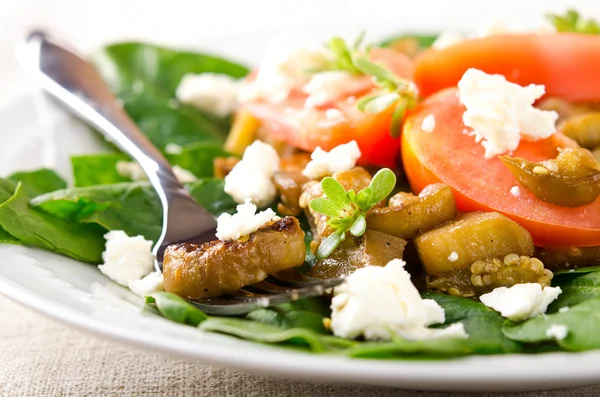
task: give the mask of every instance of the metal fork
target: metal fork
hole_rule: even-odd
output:
[[[43,31],[33,31],[27,36],[22,54],[24,66],[30,69],[38,77],[41,87],[59,101],[62,106],[102,133],[106,139],[114,143],[139,163],[159,197],[162,205],[163,215],[162,233],[153,248],[156,271],[162,271],[162,259],[165,248],[174,242],[203,242],[215,240],[216,224],[214,217],[197,203],[175,177],[167,160],[162,154],[145,136],[125,112],[93,65],[84,59],[58,39]],[[246,313],[256,308],[322,294],[324,290],[340,284],[342,279],[303,281],[287,281],[271,276],[265,280],[230,295],[190,301],[206,313],[220,315],[237,315]]]

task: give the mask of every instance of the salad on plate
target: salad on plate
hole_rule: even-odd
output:
[[[453,357],[474,354],[540,353],[552,351],[582,351],[600,348],[600,234],[600,78],[595,69],[600,62],[600,23],[569,10],[565,15],[548,15],[549,25],[532,31],[512,30],[498,23],[478,35],[449,32],[433,35],[403,34],[385,41],[367,44],[362,33],[352,43],[338,37],[304,48],[269,47],[259,65],[253,69],[218,56],[176,50],[138,42],[117,43],[104,48],[95,55],[94,62],[133,120],[172,164],[175,175],[197,201],[217,218],[217,240],[202,244],[176,243],[165,250],[162,273],[154,271],[153,245],[161,233],[162,213],[160,202],[140,166],[108,143],[105,152],[71,157],[73,186],[51,169],[19,172],[0,179],[0,242],[44,248],[97,266],[106,276],[145,299],[146,308],[175,322],[248,340],[314,352],[373,358]],[[244,289],[270,276],[292,280],[320,280],[343,277],[343,283],[317,297],[259,308],[243,316],[208,316],[193,305],[193,300],[251,293]]]

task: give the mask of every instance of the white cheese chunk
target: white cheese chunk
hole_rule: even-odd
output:
[[[545,332],[547,337],[556,339],[557,340],[562,340],[566,338],[568,334],[568,328],[566,325],[558,324],[553,324]]]
[[[566,306],[562,307],[557,311],[560,313],[564,313],[569,311],[570,309],[570,307]]]
[[[397,336],[410,340],[421,340],[445,338],[468,338],[462,323],[455,323],[444,329],[432,329],[427,326],[445,322],[444,310],[435,301],[422,298],[410,279],[410,275],[404,268],[405,262],[399,259],[391,260],[385,267],[371,266],[359,269],[345,279],[343,284],[335,288],[331,306],[331,327],[335,335],[344,338],[355,338],[361,335],[370,340],[390,340]]]
[[[225,178],[225,185],[224,190],[238,203],[244,203],[247,199],[251,199],[258,207],[263,207],[274,201],[277,196],[276,188],[272,180],[272,176],[279,167],[279,156],[273,147],[260,141],[255,141],[245,150],[242,160],[236,164],[229,174]]]
[[[454,45],[462,42],[466,40],[466,37],[462,33],[455,31],[443,31],[436,39],[432,45],[432,48],[439,50],[447,48]]]
[[[164,280],[162,272],[155,271],[147,275],[139,280],[130,281],[128,284],[129,289],[138,296],[145,297],[155,292],[164,291]]]
[[[453,262],[457,261],[459,257],[457,252],[453,251],[447,258],[449,262]]]
[[[477,142],[481,142],[485,149],[485,157],[489,158],[515,150],[519,145],[521,138],[536,140],[547,138],[555,133],[555,124],[558,117],[557,113],[553,111],[545,111],[533,107],[533,103],[545,93],[545,87],[541,85],[531,85],[524,87],[508,82],[502,75],[490,75],[476,69],[470,68],[463,76],[458,85],[461,103],[467,108],[462,117],[465,125],[472,128]]]
[[[233,214],[224,213],[217,218],[217,228],[216,237],[223,241],[236,240],[243,236],[249,235],[254,232],[267,223],[277,218],[275,212],[269,208],[256,214],[257,209],[256,205],[252,204],[250,199],[246,199],[245,203],[237,206],[237,213]]]
[[[125,178],[129,178],[134,181],[147,180],[148,178],[144,171],[139,163],[135,162],[123,161],[118,161],[116,164],[117,173]],[[189,183],[197,180],[196,176],[189,171],[179,166],[173,166],[172,169],[173,173],[177,179],[181,183]]]
[[[345,171],[355,167],[357,160],[361,157],[361,152],[356,141],[340,145],[327,152],[318,147],[315,150],[311,155],[311,160],[306,166],[302,173],[311,179],[317,179],[334,174],[336,172]]]
[[[522,284],[517,284],[511,287],[500,287],[496,288],[491,292],[480,296],[481,302],[487,306],[499,312],[502,316],[510,319],[514,321],[520,321],[537,316],[544,313],[551,302],[555,300],[562,291],[559,287],[543,287],[536,283],[526,283]]]
[[[124,231],[110,231],[104,237],[106,240],[105,250],[102,254],[103,264],[98,266],[99,270],[113,280],[122,285],[128,286],[130,282],[139,280],[153,271],[154,267],[154,256],[152,252],[152,242],[144,239],[142,236],[129,237]]]
[[[424,118],[422,122],[421,129],[425,132],[429,133],[433,132],[436,126],[436,122],[435,117],[434,115],[429,115]]]
[[[310,80],[303,88],[303,92],[309,95],[304,106],[311,107],[321,106],[336,100],[347,95],[364,89],[365,85],[365,80],[362,76],[358,76],[346,71],[335,70],[316,73],[312,76]]]
[[[239,105],[238,96],[243,83],[239,80],[233,78],[227,75],[212,73],[203,73],[201,74],[186,74],[180,82],[176,90],[176,97],[180,102],[188,104],[221,117],[227,116],[235,111]]]
[[[510,190],[511,195],[513,195],[515,197],[519,197],[521,193],[520,188],[521,187],[514,185]]]
[[[183,147],[177,144],[171,143],[170,143],[165,146],[165,153],[170,154],[175,154],[173,155],[180,154],[183,152]]]

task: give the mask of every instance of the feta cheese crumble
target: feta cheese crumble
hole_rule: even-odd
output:
[[[164,291],[164,281],[163,274],[160,272],[156,271],[151,273],[139,280],[134,280],[129,282],[128,285],[129,288],[132,292],[141,297],[145,297],[155,292]]]
[[[183,147],[177,144],[171,143],[170,143],[165,146],[165,153],[174,155],[181,154],[183,151]]]
[[[107,276],[121,285],[128,286],[130,282],[138,281],[143,277],[151,273],[154,269],[154,256],[152,252],[152,242],[144,239],[142,236],[129,237],[124,231],[110,231],[104,237],[106,240],[105,250],[102,254],[102,258],[104,263],[98,266],[99,270]]]
[[[465,36],[462,33],[454,31],[443,31],[436,39],[432,45],[432,48],[439,50],[444,49],[464,41],[466,40]]]
[[[453,251],[448,257],[448,259],[450,262],[454,262],[458,260],[459,256],[458,257],[458,253]]]
[[[462,117],[465,126],[472,128],[477,142],[481,142],[485,149],[485,157],[489,158],[515,150],[519,145],[521,138],[536,140],[547,138],[554,134],[558,114],[553,111],[545,111],[533,107],[533,103],[545,94],[545,87],[541,85],[530,85],[525,87],[509,82],[501,75],[490,75],[472,68],[467,70],[458,84],[460,102],[467,108]]]
[[[148,178],[146,174],[139,163],[135,162],[123,161],[118,161],[116,164],[117,173],[125,178],[129,178],[134,181],[147,180]],[[172,167],[172,171],[176,178],[180,183],[188,183],[196,181],[197,179],[195,175],[189,171],[177,165]]]
[[[335,70],[331,71],[327,71],[314,74],[306,85],[305,84],[302,91],[308,95],[305,103],[305,107],[314,107],[324,105],[344,96],[360,91],[365,88],[365,80],[362,76],[358,76],[346,71]]]
[[[246,199],[244,204],[237,205],[237,213],[233,214],[224,213],[217,218],[217,228],[216,237],[223,241],[236,240],[243,236],[249,235],[254,232],[267,223],[277,218],[275,212],[269,208],[256,214],[257,209],[256,205],[252,204],[251,199]]]
[[[557,340],[562,340],[566,338],[568,334],[568,328],[566,325],[558,324],[553,324],[547,329],[545,333],[547,337],[556,339]]]
[[[569,311],[571,309],[567,306],[563,307],[562,307],[557,311],[560,313],[564,313]]]
[[[436,126],[436,120],[434,115],[429,115],[424,118],[422,122],[421,129],[425,132],[429,133],[433,132]]]
[[[496,288],[491,292],[480,296],[480,299],[483,304],[501,313],[501,315],[514,321],[520,321],[537,316],[544,313],[551,302],[555,300],[562,291],[560,287],[543,287],[536,283],[526,283],[522,284],[517,284],[509,288],[505,287],[500,287]]]
[[[515,197],[519,197],[521,193],[519,186],[513,186],[510,190],[511,195],[513,195]]]
[[[311,160],[306,166],[302,173],[311,179],[317,179],[334,174],[336,172],[345,171],[355,167],[357,160],[361,157],[361,152],[356,141],[340,145],[327,152],[318,147],[315,150],[311,155]]]
[[[410,340],[422,340],[446,338],[467,338],[463,323],[455,323],[443,329],[429,329],[430,325],[443,323],[445,319],[444,310],[435,301],[422,298],[410,279],[410,275],[404,268],[406,263],[402,260],[396,259],[389,262],[385,267],[371,266],[359,269],[347,277],[343,284],[334,288],[334,295],[331,305],[331,328],[336,336],[346,338],[355,338],[363,335],[368,340],[390,340],[397,336]]]
[[[210,73],[192,74],[190,73],[185,75],[180,82],[176,90],[176,97],[180,102],[191,105],[221,117],[227,116],[235,111],[239,105],[238,96],[244,82],[223,74]]]
[[[274,201],[277,196],[276,188],[272,180],[272,176],[279,167],[279,156],[274,148],[269,145],[257,140],[250,145],[244,152],[242,160],[237,163],[225,178],[225,182],[224,191],[231,196],[239,204],[244,203],[249,197],[258,207],[263,207]]]

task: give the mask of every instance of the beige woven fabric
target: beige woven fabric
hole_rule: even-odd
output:
[[[436,397],[465,395],[394,390],[390,389],[343,385],[319,385],[302,382],[280,380],[192,363],[134,349],[90,336],[52,321],[12,302],[0,295],[0,395],[13,397],[24,396],[209,396],[254,396],[258,397],[285,396],[342,396],[346,397],[371,396]],[[600,385],[569,390],[529,393],[505,394],[516,396],[574,396],[583,397],[600,396]],[[480,394],[489,396],[497,394]]]

